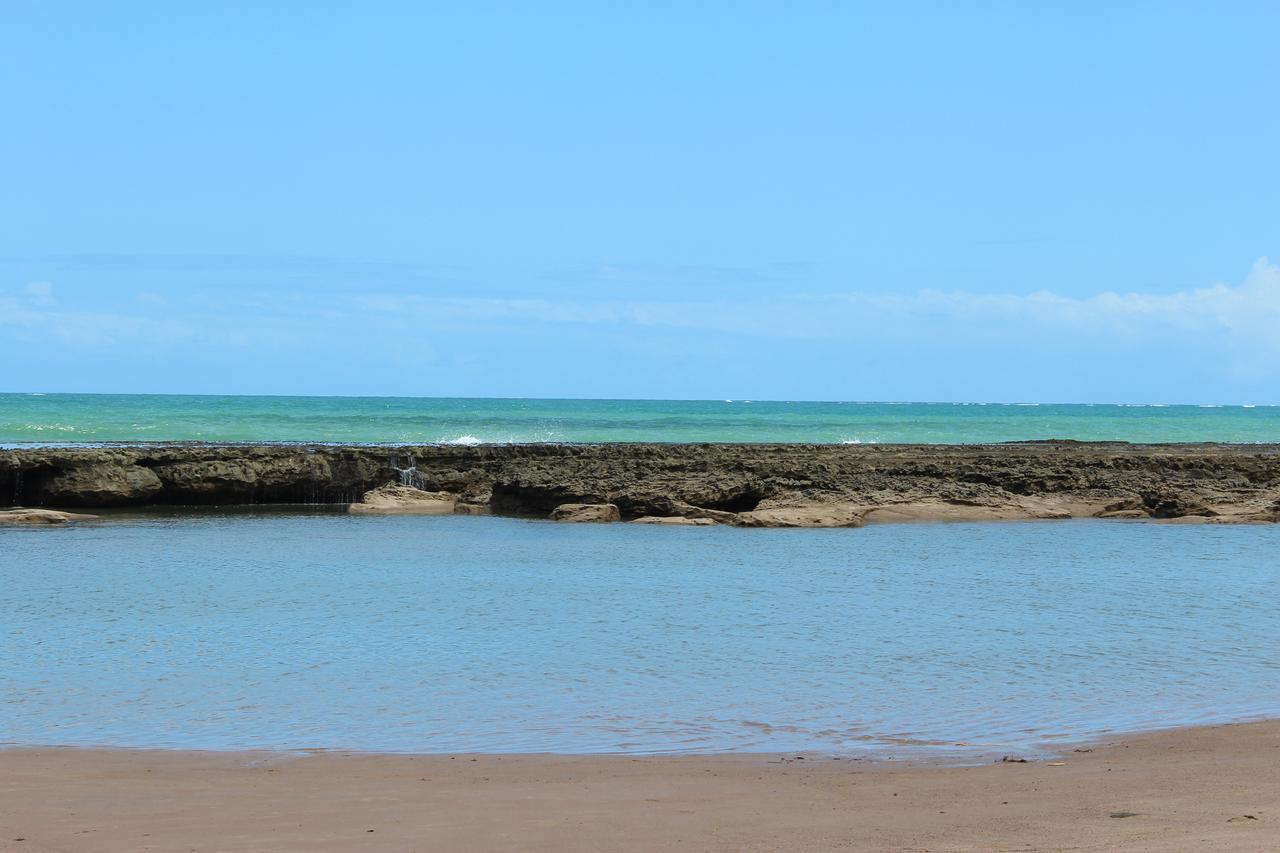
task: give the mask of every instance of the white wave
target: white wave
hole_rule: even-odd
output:
[[[465,434],[456,438],[443,440],[439,443],[446,445],[466,446],[471,447],[477,446],[483,444],[483,440],[473,435]]]
[[[852,445],[875,444],[880,442],[876,439],[866,439],[854,438],[852,439],[844,439],[839,442],[842,445]]]
[[[57,422],[52,424],[27,424],[23,427],[28,430],[39,431],[51,430],[55,431],[72,432],[77,431],[77,427],[73,425],[61,424]]]

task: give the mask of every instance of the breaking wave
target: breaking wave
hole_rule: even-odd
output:
[[[455,438],[449,439],[444,439],[438,443],[448,445],[473,447],[486,443],[475,435],[465,434]]]

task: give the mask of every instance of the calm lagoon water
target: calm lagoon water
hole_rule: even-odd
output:
[[[354,518],[334,514],[138,517],[70,528],[0,531],[0,742],[202,748],[319,747],[431,752],[478,751],[622,752],[792,750],[910,754],[964,741],[976,750],[1034,749],[1055,738],[1083,738],[1106,732],[1276,715],[1280,703],[1280,527],[1186,527],[1096,522],[923,525],[804,531],[568,525],[494,518]]]
[[[1280,406],[1051,405],[1047,404],[783,402],[734,400],[690,401],[148,395],[0,394],[0,445],[121,442],[207,441],[212,442],[442,443],[609,442],[982,443],[1039,439],[1121,440],[1136,442],[1280,442]]]

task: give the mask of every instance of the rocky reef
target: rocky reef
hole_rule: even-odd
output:
[[[0,449],[0,506],[72,509],[158,505],[307,504],[361,504],[364,493],[393,484],[429,493],[435,511],[452,501],[455,511],[520,516],[613,519],[613,510],[564,509],[565,505],[613,506],[621,520],[675,523],[679,520],[752,526],[856,526],[879,521],[1099,517],[1215,522],[1280,522],[1280,445],[1132,445],[1121,443],[1034,442],[996,445],[728,445],[668,444],[429,446],[425,447],[178,445]]]

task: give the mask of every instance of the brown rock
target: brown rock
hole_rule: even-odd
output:
[[[45,481],[40,497],[42,503],[65,506],[110,506],[131,504],[144,502],[161,491],[163,487],[161,480],[150,468],[134,465],[122,465],[106,463],[71,467]]]
[[[388,485],[366,492],[360,502],[349,505],[348,513],[360,514],[440,515],[453,514],[458,503],[455,496],[445,492],[427,492],[408,486],[395,484]]]
[[[729,511],[704,508],[679,501],[669,501],[669,511],[671,515],[694,520],[706,520],[711,522],[736,526],[741,526],[743,522],[737,513]],[[658,517],[669,517],[664,513]]]
[[[864,521],[991,520],[1010,518],[1089,517],[1108,512],[1237,523],[1280,521],[1280,445],[1135,445],[1100,442],[1033,442],[984,446],[894,445],[758,445],[658,444],[431,446],[278,446],[153,445],[133,447],[0,449],[0,501],[24,506],[353,503],[368,491],[399,479],[409,463],[424,490],[447,491],[465,505],[486,505],[497,514],[545,517],[564,504],[613,504],[627,518],[650,516],[706,519],[727,524],[846,524],[841,514],[865,512]],[[795,516],[802,507],[826,507],[817,518]]]
[[[865,506],[845,503],[817,504],[770,507],[739,514],[739,517],[746,526],[759,527],[792,527],[815,528],[860,527],[864,525]]]
[[[1121,509],[1123,510],[1105,511],[1096,516],[1102,519],[1129,519],[1133,520],[1140,519],[1146,519],[1150,517],[1146,511],[1138,509]]]
[[[39,509],[13,509],[0,511],[0,525],[58,525],[76,521],[96,519],[96,515],[63,512],[55,510]]]
[[[621,520],[621,515],[617,506],[613,504],[562,504],[554,509],[550,516],[552,520],[563,522],[578,522],[591,523],[616,522]]]
[[[635,524],[647,524],[681,526],[712,526],[717,522],[710,518],[689,518],[681,516],[643,516],[629,522]]]

